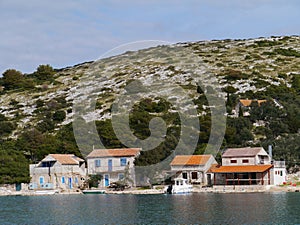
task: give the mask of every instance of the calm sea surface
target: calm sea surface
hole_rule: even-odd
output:
[[[184,195],[66,195],[44,196],[14,196],[0,197],[0,224],[107,224],[300,224],[300,193],[254,193],[232,194],[198,193]]]

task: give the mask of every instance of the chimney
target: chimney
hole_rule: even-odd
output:
[[[268,153],[270,157],[271,162],[272,160],[272,145],[269,145],[268,148]]]

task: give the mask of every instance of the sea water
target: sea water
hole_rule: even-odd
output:
[[[0,224],[112,224],[300,224],[300,193],[235,193],[229,194],[207,193],[194,193],[183,195],[139,195],[117,194],[87,195],[64,195],[42,196],[10,196],[0,197]]]

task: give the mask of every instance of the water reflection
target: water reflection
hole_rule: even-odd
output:
[[[71,195],[53,196],[17,197],[1,197],[0,214],[0,224],[300,224],[300,193],[258,193],[226,194],[198,193],[200,194],[176,195]]]

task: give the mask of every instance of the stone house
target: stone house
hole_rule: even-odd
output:
[[[88,175],[93,175],[97,174],[102,176],[102,179],[99,185],[101,187],[107,187],[113,182],[125,180],[129,181],[129,185],[136,186],[135,169],[134,163],[135,159],[139,156],[141,149],[139,148],[125,148],[123,149],[98,149],[94,150],[86,157],[87,161],[88,171]]]
[[[216,164],[217,163],[215,159],[212,155],[176,155],[170,164],[172,173],[173,172],[175,172],[177,177],[187,179],[189,183],[207,185],[210,178],[208,177],[207,176],[207,171],[211,168],[212,164]]]
[[[73,154],[50,154],[43,158],[39,163],[30,165],[30,172],[31,182],[29,185],[29,189],[36,190],[44,190],[48,189],[61,190],[75,190],[83,185],[86,178],[86,174],[85,161],[78,157]]]

